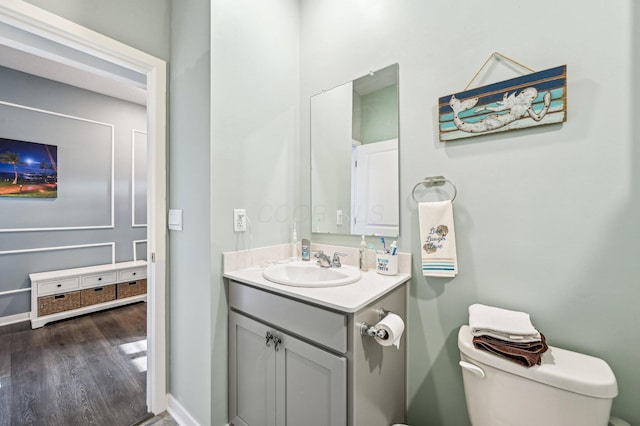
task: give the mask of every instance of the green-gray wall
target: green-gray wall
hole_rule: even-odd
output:
[[[617,2],[616,7],[592,1],[577,9],[573,3],[544,0],[533,3],[494,0],[490,2],[410,1],[347,2],[336,0],[301,0],[301,138],[304,146],[308,141],[309,96],[395,62],[399,63],[401,206],[401,234],[398,248],[414,253],[414,277],[411,281],[407,330],[409,350],[409,424],[457,426],[468,425],[456,341],[458,328],[468,320],[467,305],[478,302],[527,311],[552,344],[601,357],[613,367],[621,390],[613,405],[613,413],[633,424],[640,424],[637,396],[640,392],[640,372],[633,361],[640,348],[636,331],[640,326],[636,305],[640,297],[640,262],[636,261],[640,211],[638,159],[637,101],[639,64],[638,7],[629,0]],[[568,123],[447,143],[437,141],[437,97],[462,90],[490,54],[496,50],[539,70],[568,64]],[[443,174],[459,187],[454,207],[460,273],[455,279],[421,277],[417,210],[409,192],[423,177]],[[493,63],[481,85],[519,75],[503,63]],[[357,246],[357,237],[313,235],[312,240]],[[301,173],[301,204],[309,202],[307,174]],[[305,161],[309,151],[302,150],[300,161]],[[563,26],[553,16],[567,20]],[[307,222],[302,234],[310,232]]]
[[[376,91],[362,96],[360,101],[361,117],[361,142],[365,144],[368,143],[378,142],[397,138],[399,129],[398,104],[398,85],[392,85]]]
[[[214,0],[211,4],[211,46],[212,56],[211,79],[211,184],[212,212],[211,218],[212,270],[212,414],[211,425],[227,424],[227,303],[222,271],[222,252],[287,242],[296,205],[298,163],[298,91],[299,67],[298,44],[299,36],[297,0],[281,0],[265,2],[256,0]],[[250,221],[248,232],[241,234],[232,232],[233,208],[245,208]]]
[[[164,60],[168,62],[170,51],[170,0],[111,0],[107,1],[97,0],[23,0],[26,2],[43,9],[102,34]]]
[[[310,95],[396,62],[400,64],[401,250],[413,252],[416,266],[419,259],[418,221],[410,190],[424,176],[444,174],[459,187],[455,213],[460,275],[453,280],[422,278],[418,267],[410,284],[408,330],[409,348],[409,422],[413,425],[468,425],[455,339],[458,327],[467,321],[467,306],[475,301],[528,311],[552,344],[606,358],[618,377],[620,392],[612,411],[632,424],[640,424],[640,411],[635,400],[640,391],[640,374],[633,364],[640,345],[633,333],[640,325],[635,306],[640,297],[635,242],[640,239],[640,178],[638,172],[640,130],[632,122],[639,114],[640,84],[632,76],[640,73],[640,12],[632,0],[621,0],[615,7],[592,1],[578,9],[570,2],[492,0],[491,7],[475,2],[377,0],[370,3],[329,0],[301,0],[281,0],[276,11],[264,12],[262,2],[213,0],[209,24],[206,0],[173,2],[173,45],[171,69],[181,70],[170,79],[180,90],[171,89],[171,135],[184,132],[197,140],[170,141],[170,151],[181,160],[170,158],[170,205],[185,209],[185,232],[170,235],[171,374],[170,391],[203,424],[226,425],[226,304],[221,276],[221,252],[288,241],[291,215],[299,213],[299,234],[319,242],[358,245],[357,237],[312,235],[304,206],[309,206],[308,141]],[[497,50],[539,70],[567,63],[569,76],[569,121],[564,124],[444,144],[437,141],[436,98],[461,90],[492,51]],[[168,60],[168,0],[98,2],[111,11],[97,17],[86,0],[29,1],[159,57]],[[231,209],[245,207],[252,221],[252,237],[231,232]],[[183,182],[206,176],[203,185],[210,185],[211,196],[185,189]],[[512,77],[514,72],[500,63],[491,67],[487,82]],[[203,64],[209,27],[212,41],[211,81]],[[209,169],[194,168],[189,152],[211,158]],[[120,24],[118,12],[147,23],[143,28]],[[205,130],[210,121],[195,109],[207,111],[211,89],[211,146]],[[203,214],[211,201],[210,220]],[[568,20],[560,26],[552,15]],[[203,394],[187,389],[191,383]],[[190,307],[195,313],[180,317]]]
[[[214,370],[211,365],[213,345],[212,336],[216,331],[212,326],[214,300],[218,293],[212,285],[216,282],[211,271],[211,248],[210,232],[212,228],[210,204],[211,194],[210,175],[212,166],[210,162],[210,85],[209,2],[204,0],[171,2],[171,52],[169,88],[169,207],[183,210],[183,231],[169,231],[169,290],[168,299],[170,308],[169,325],[169,393],[202,425],[212,424],[212,414],[222,406],[226,406],[226,401],[212,401],[212,388],[225,379],[219,368]]]

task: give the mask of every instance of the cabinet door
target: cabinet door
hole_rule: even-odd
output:
[[[270,328],[263,324],[233,312],[229,316],[229,407],[230,423],[236,426],[275,426],[275,376],[276,354],[272,340],[267,347],[266,340],[267,332],[272,332]]]
[[[282,342],[278,347],[276,359],[276,417],[278,426],[342,426],[346,425],[347,413],[347,392],[346,373],[347,365],[346,358],[338,356],[303,342],[286,334],[280,334]]]

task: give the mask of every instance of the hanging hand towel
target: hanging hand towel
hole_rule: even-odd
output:
[[[448,201],[419,203],[419,217],[423,276],[445,277],[455,277],[458,272],[452,204],[449,199]]]

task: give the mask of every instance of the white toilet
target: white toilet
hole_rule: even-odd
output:
[[[541,365],[528,368],[474,347],[469,327],[465,325],[459,330],[458,341],[468,413],[473,426],[558,426],[577,425],[586,426],[629,425],[623,421],[609,417],[612,401],[618,392],[616,379],[609,365],[601,359],[550,346],[543,356]]]

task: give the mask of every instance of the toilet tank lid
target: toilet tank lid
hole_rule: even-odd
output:
[[[473,345],[471,332],[469,326],[465,325],[460,328],[458,336],[458,347],[461,352],[474,361],[488,365],[497,369],[554,387],[597,398],[614,398],[618,392],[616,379],[610,367],[604,360],[591,356],[551,346],[543,355],[541,366],[525,367],[506,359],[483,350],[476,349]]]

